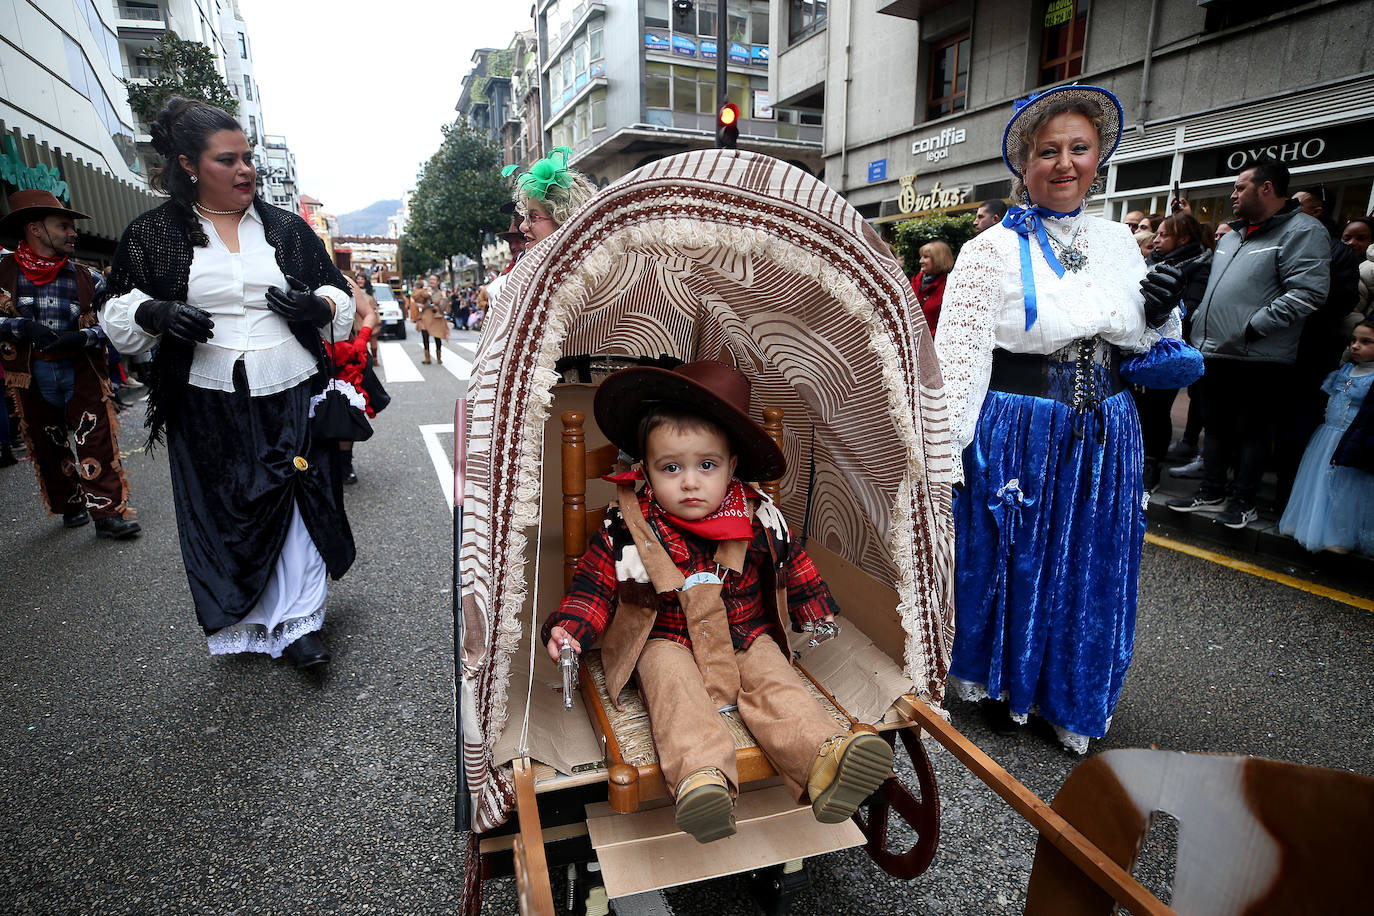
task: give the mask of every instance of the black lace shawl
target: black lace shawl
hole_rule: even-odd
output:
[[[187,302],[189,274],[194,252],[188,228],[188,215],[183,205],[171,200],[131,221],[121,237],[105,291],[95,304],[99,310],[107,300],[137,289],[156,299]],[[297,277],[314,289],[331,285],[347,292],[349,287],[319,238],[301,217],[254,198],[254,206],[263,223],[265,239],[275,251],[277,263],[283,273]],[[150,446],[160,441],[165,427],[176,427],[192,361],[193,346],[169,337],[158,344],[153,363],[146,421]],[[290,322],[290,330],[315,358],[321,380],[327,376],[327,355],[318,329],[308,323]]]

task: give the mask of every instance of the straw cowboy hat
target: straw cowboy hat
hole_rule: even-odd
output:
[[[44,190],[20,190],[8,196],[10,212],[0,219],[0,238],[22,238],[24,226],[30,222],[42,219],[49,214],[63,214],[75,219],[92,219],[88,215],[64,206],[51,192]]]
[[[635,458],[640,458],[639,428],[642,417],[652,409],[663,407],[679,409],[712,419],[726,430],[737,453],[738,463],[735,475],[744,480],[761,481],[780,478],[786,469],[785,458],[773,439],[749,414],[751,383],[740,371],[724,363],[710,360],[683,364],[671,370],[648,366],[624,369],[607,377],[598,388],[594,400],[594,413],[599,427],[612,443]]]

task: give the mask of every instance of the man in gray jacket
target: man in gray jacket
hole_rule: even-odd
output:
[[[1169,508],[1183,512],[1222,509],[1216,519],[1231,528],[1243,528],[1256,517],[1256,494],[1272,444],[1277,407],[1295,380],[1293,370],[1304,320],[1326,299],[1329,283],[1329,241],[1325,228],[1288,196],[1289,173],[1284,165],[1264,156],[1238,175],[1230,198],[1235,218],[1228,233],[1217,244],[1206,291],[1192,319],[1190,342],[1202,352],[1205,362],[1202,398],[1204,428],[1203,481],[1194,496],[1168,500]],[[1227,471],[1232,464],[1235,471],[1230,502],[1226,498]]]

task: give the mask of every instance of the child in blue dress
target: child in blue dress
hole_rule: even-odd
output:
[[[1279,525],[1280,533],[1294,537],[1309,551],[1327,550],[1339,553],[1353,551],[1374,556],[1374,473],[1344,464],[1333,464],[1333,457],[1368,396],[1374,380],[1374,319],[1367,319],[1356,327],[1350,347],[1351,361],[1327,377],[1321,387],[1329,396],[1323,424],[1313,435],[1304,453],[1293,491]]]

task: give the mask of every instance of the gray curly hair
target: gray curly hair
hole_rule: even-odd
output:
[[[523,219],[528,217],[531,203],[541,204],[558,227],[565,222],[597,193],[598,189],[583,174],[568,168],[573,183],[568,189],[555,185],[550,186],[544,199],[527,196],[518,181],[513,190],[513,198],[518,213]]]

